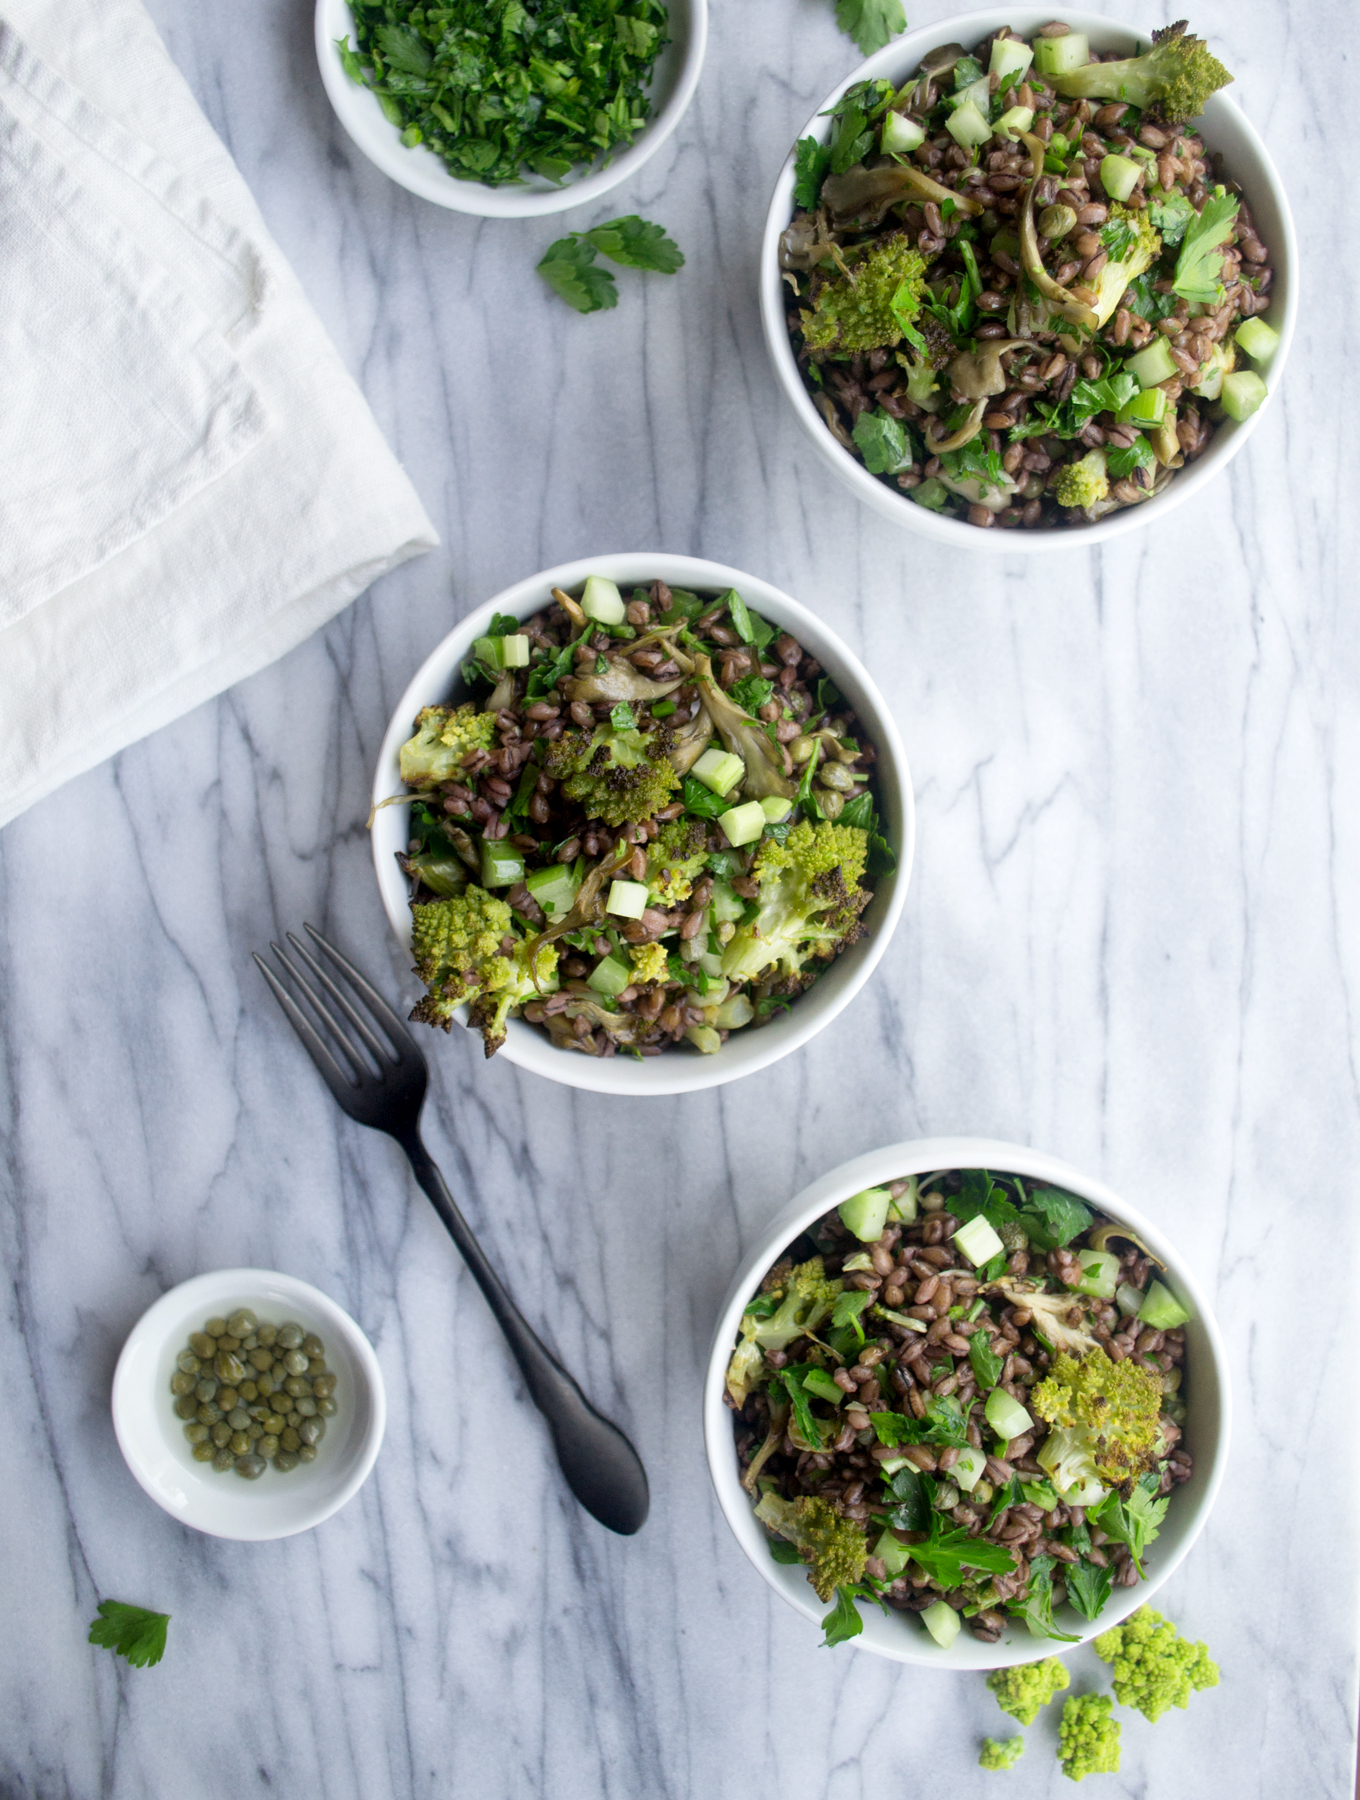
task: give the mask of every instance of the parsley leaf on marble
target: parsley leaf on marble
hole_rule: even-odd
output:
[[[863,55],[867,56],[882,48],[894,36],[904,31],[907,23],[901,0],[837,0],[836,17],[839,28],[852,38]]]
[[[685,259],[675,242],[667,236],[663,227],[630,214],[599,225],[582,234],[600,252],[619,265],[670,274],[683,267]]]
[[[111,1649],[137,1667],[152,1666],[160,1661],[164,1653],[169,1616],[117,1601],[103,1601],[98,1606],[98,1617],[90,1625],[88,1642]]]
[[[632,215],[609,221],[586,232],[571,235],[553,243],[537,265],[538,271],[560,297],[582,314],[617,306],[617,289],[612,273],[595,265],[597,251],[621,266],[672,274],[685,264],[683,255],[661,227]]]

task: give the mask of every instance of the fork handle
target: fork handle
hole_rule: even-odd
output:
[[[440,1217],[481,1290],[508,1343],[535,1404],[549,1425],[560,1465],[574,1495],[596,1519],[610,1529],[627,1536],[642,1527],[649,1509],[649,1489],[643,1464],[627,1437],[593,1407],[573,1378],[550,1353],[524,1319],[486,1257],[451,1194],[439,1168],[428,1153],[416,1129],[397,1138],[418,1181]]]

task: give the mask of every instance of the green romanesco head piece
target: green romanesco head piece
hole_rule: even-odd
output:
[[[826,1277],[822,1256],[816,1256],[791,1270],[776,1312],[762,1319],[750,1314],[744,1315],[741,1328],[744,1337],[754,1342],[763,1350],[784,1350],[800,1336],[816,1331],[833,1308],[843,1288],[842,1281]]]
[[[1154,1723],[1171,1707],[1187,1708],[1191,1691],[1201,1691],[1219,1685],[1219,1671],[1204,1643],[1181,1639],[1174,1624],[1148,1606],[1139,1607],[1124,1623],[1097,1636],[1093,1646],[1100,1659],[1113,1665],[1113,1690],[1119,1702],[1140,1711]]]
[[[1112,1701],[1105,1695],[1072,1696],[1065,1702],[1059,1728],[1058,1760],[1065,1775],[1077,1782],[1089,1774],[1118,1772],[1120,1767],[1120,1724],[1112,1716]]]
[[[763,840],[752,870],[760,884],[757,915],[737,930],[724,952],[722,974],[737,982],[753,979],[777,963],[781,976],[797,976],[809,958],[834,956],[838,949],[863,934],[859,916],[871,895],[859,885],[867,859],[868,835],[862,828],[804,820],[793,827],[782,845],[769,836]]]
[[[1031,1725],[1042,1708],[1059,1692],[1069,1687],[1070,1678],[1066,1669],[1055,1656],[1025,1665],[995,1670],[987,1677],[986,1684],[1002,1710],[1018,1720],[1024,1726]]]
[[[669,974],[668,952],[660,942],[646,945],[631,947],[629,953],[633,968],[633,982],[639,985],[666,981]]]
[[[1122,101],[1154,114],[1172,125],[1200,116],[1211,94],[1232,81],[1234,77],[1210,54],[1203,41],[1188,33],[1185,20],[1153,33],[1152,47],[1140,57],[1088,65],[1048,79],[1064,98]]]
[[[549,747],[544,767],[549,775],[561,781],[564,794],[584,806],[588,817],[600,819],[614,827],[651,818],[666,803],[680,781],[655,733],[650,737],[636,729],[621,729],[602,724],[588,737],[582,732],[566,732]]]
[[[874,348],[895,346],[906,337],[916,338],[915,324],[925,284],[926,263],[905,232],[882,237],[863,253],[845,252],[848,273],[820,279],[813,295],[813,309],[801,313],[802,331],[808,347],[847,356]]]
[[[1131,1359],[1115,1363],[1100,1349],[1079,1358],[1059,1353],[1047,1377],[1030,1392],[1030,1407],[1051,1426],[1074,1429],[1086,1435],[1094,1468],[1105,1481],[1118,1485],[1155,1470],[1163,1389],[1160,1377]]]
[[[482,1032],[489,1057],[505,1038],[505,1021],[512,1010],[539,992],[551,992],[557,987],[557,951],[550,944],[538,951],[538,988],[530,975],[526,943],[517,940],[510,956],[501,952],[501,941],[513,931],[510,906],[472,883],[462,894],[414,908],[411,937],[416,970],[428,992],[411,1013],[410,1018],[449,1030],[457,1007],[467,1001],[471,1008],[469,1023]]]
[[[453,779],[462,768],[468,755],[477,749],[490,750],[495,743],[496,715],[481,711],[469,702],[456,708],[426,707],[417,716],[414,735],[402,746],[399,758],[402,778],[409,786],[420,789]]]
[[[1110,486],[1107,472],[1105,451],[1097,446],[1078,461],[1064,465],[1053,491],[1057,503],[1065,507],[1086,509],[1107,498]]]
[[[1093,304],[1098,328],[1107,323],[1118,307],[1130,283],[1148,270],[1161,251],[1162,239],[1150,220],[1150,209],[1135,211],[1119,203],[1110,206],[1110,219],[1105,231],[1108,236],[1114,228],[1123,247],[1105,264],[1094,282],[1096,298]]]
[[[645,879],[654,900],[660,906],[668,908],[678,905],[688,898],[695,883],[703,872],[707,855],[704,825],[695,818],[682,818],[669,822],[647,847],[647,870]]]
[[[841,1516],[826,1499],[802,1494],[791,1502],[774,1493],[766,1493],[756,1507],[756,1514],[768,1527],[793,1544],[811,1565],[808,1578],[821,1600],[829,1603],[839,1586],[853,1586],[863,1579],[868,1547],[864,1526]]]
[[[1023,1754],[1025,1743],[1024,1737],[1018,1735],[1007,1740],[996,1740],[989,1737],[984,1738],[978,1759],[979,1766],[985,1770],[1002,1771],[1013,1768]]]

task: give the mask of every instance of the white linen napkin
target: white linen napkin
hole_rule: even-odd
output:
[[[387,570],[438,542],[416,495],[267,231],[244,183],[165,51],[140,0],[0,0],[0,826],[52,789],[292,648]]]

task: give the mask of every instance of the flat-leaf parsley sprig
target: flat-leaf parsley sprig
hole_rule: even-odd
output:
[[[104,1601],[98,1604],[98,1616],[90,1625],[88,1642],[110,1649],[136,1667],[152,1666],[160,1661],[164,1653],[169,1616],[117,1601]]]
[[[602,223],[585,232],[564,237],[551,245],[536,268],[557,295],[582,314],[617,306],[617,288],[613,274],[595,263],[599,253],[621,266],[671,274],[683,266],[685,260],[677,245],[665,233],[664,228],[632,214]]]

